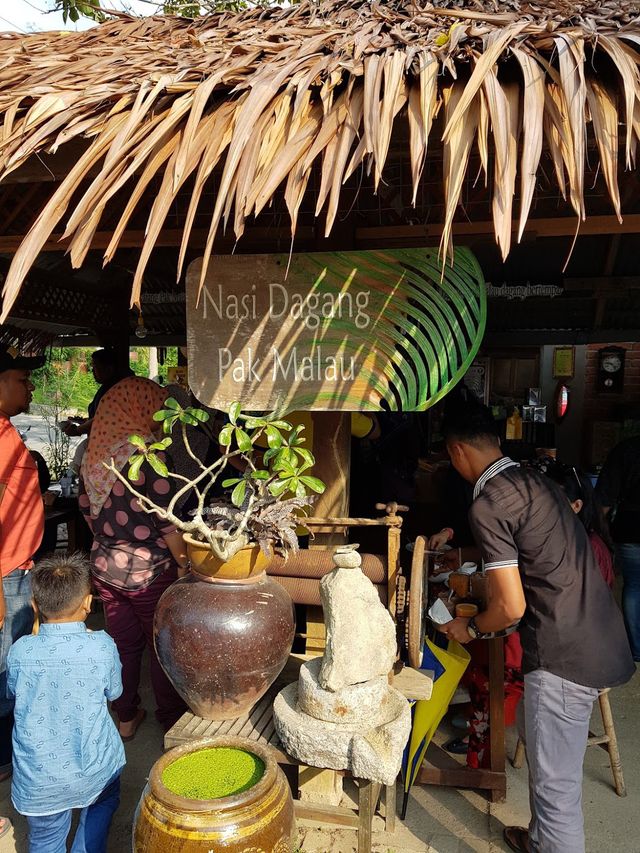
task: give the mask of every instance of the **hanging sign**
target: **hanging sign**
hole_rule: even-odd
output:
[[[486,298],[482,274],[471,252],[457,248],[454,265],[442,269],[435,250],[421,249],[287,255],[213,256],[200,290],[202,259],[193,262],[187,272],[187,332],[190,387],[202,403],[225,411],[233,401],[240,401],[245,411],[309,409],[318,410],[423,410],[437,400],[463,376],[480,346],[486,317]]]

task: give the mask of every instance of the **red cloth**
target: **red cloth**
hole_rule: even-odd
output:
[[[32,558],[41,543],[44,530],[44,508],[40,490],[36,463],[8,418],[0,415],[0,482],[5,488],[0,505],[0,567],[3,578],[17,568],[28,569],[32,564]]]
[[[597,533],[591,532],[589,535],[591,546],[603,577],[609,588],[613,588],[615,577],[613,566],[613,561],[611,552],[602,539]]]
[[[472,661],[463,679],[469,690],[471,707],[470,722],[469,745],[467,753],[467,765],[472,768],[488,768],[490,764],[488,651],[488,644],[484,641],[477,641],[468,647],[472,655]],[[504,708],[506,727],[515,723],[517,707],[523,694],[522,651],[519,634],[515,632],[505,639],[504,648],[505,666],[504,689],[505,703]]]

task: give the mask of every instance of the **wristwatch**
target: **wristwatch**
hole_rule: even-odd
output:
[[[467,625],[467,630],[472,640],[483,639],[493,635],[490,633],[483,633],[477,626],[474,618],[471,618]]]
[[[505,637],[516,631],[519,625],[519,621],[505,629],[499,631],[489,632],[482,632],[477,626],[474,618],[471,618],[467,625],[467,631],[472,640],[485,639],[492,639]]]

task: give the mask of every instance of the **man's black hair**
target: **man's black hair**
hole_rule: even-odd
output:
[[[94,351],[91,355],[93,362],[105,366],[110,366],[116,369],[118,362],[116,352],[113,348],[106,348]]]
[[[60,615],[72,611],[91,590],[91,577],[90,564],[80,553],[67,556],[55,556],[41,560],[31,572],[33,597],[40,613],[45,618],[55,618]]]
[[[469,403],[453,406],[448,410],[442,428],[445,441],[459,441],[476,446],[490,445],[495,446],[499,444],[497,426],[489,408],[479,403]]]

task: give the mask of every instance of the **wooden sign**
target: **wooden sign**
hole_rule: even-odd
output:
[[[336,410],[423,410],[441,398],[464,374],[480,346],[486,318],[486,297],[481,270],[470,251],[457,248],[454,265],[442,268],[435,249],[401,250],[303,254],[289,255],[214,256],[200,290],[202,259],[194,260],[187,272],[187,332],[190,387],[202,403],[225,411],[233,401],[240,401],[245,411]]]

